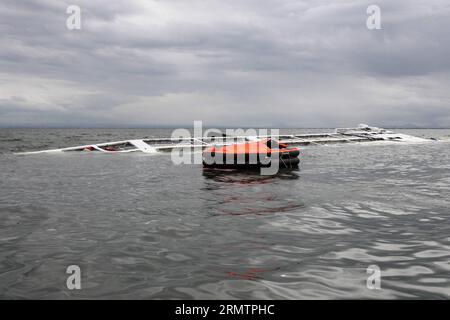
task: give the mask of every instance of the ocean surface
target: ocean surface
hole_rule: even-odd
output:
[[[396,130],[400,132],[445,140],[419,144],[373,143],[303,147],[299,171],[282,171],[276,176],[261,176],[254,172],[222,172],[203,169],[201,165],[173,165],[169,155],[76,153],[16,155],[12,152],[36,150],[135,138],[170,136],[170,129],[0,129],[0,299],[107,299],[286,299],[401,298],[450,299],[450,130]],[[81,271],[81,290],[67,289],[67,266],[78,265]],[[367,287],[368,267],[374,265],[381,269],[380,290]],[[325,130],[290,130],[284,132],[308,132]]]

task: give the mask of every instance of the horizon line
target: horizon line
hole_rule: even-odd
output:
[[[159,125],[143,126],[145,125],[127,126],[114,125],[108,126],[62,126],[58,125],[52,126],[6,126],[0,125],[0,129],[170,129],[183,128],[188,129],[193,128],[193,124],[189,125]],[[277,127],[273,126],[255,126],[251,127],[247,126],[227,126],[223,125],[217,126],[212,125],[210,126],[204,126],[204,128],[231,129],[235,129],[239,128],[246,129],[317,129],[329,129],[342,128],[342,126],[313,126],[309,127],[305,126],[281,126]],[[409,125],[383,126],[377,125],[373,126],[371,127],[376,127],[388,129],[450,129],[450,127],[440,126],[415,126]],[[358,127],[357,126],[345,126],[348,127]]]

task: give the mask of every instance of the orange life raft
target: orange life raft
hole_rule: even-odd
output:
[[[298,167],[300,150],[299,148],[288,148],[288,146],[273,139],[260,140],[260,141],[241,143],[217,147],[210,147],[203,152],[203,164],[205,167],[224,168],[244,168],[267,167],[271,166],[273,161],[277,161],[280,168],[291,168]]]

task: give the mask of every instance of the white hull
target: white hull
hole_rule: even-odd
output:
[[[17,153],[20,154],[32,154],[77,151],[87,151],[107,153],[121,153],[136,152],[151,153],[166,152],[176,149],[196,148],[200,150],[213,145],[223,145],[267,138],[267,136],[251,136],[253,137],[240,136],[228,137],[201,137],[181,139],[167,138],[141,139],[117,141],[64,148],[25,152]],[[382,142],[415,143],[433,141],[405,134],[397,133],[380,128],[366,126],[361,124],[358,128],[341,128],[335,129],[335,132],[329,133],[294,134],[270,136],[283,143],[300,146],[315,144],[327,144],[357,142]]]

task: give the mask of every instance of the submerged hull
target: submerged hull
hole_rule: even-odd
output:
[[[79,152],[118,153],[140,152],[147,153],[156,153],[169,152],[177,149],[203,150],[215,145],[228,145],[240,141],[248,141],[268,138],[268,136],[238,136],[234,137],[197,137],[180,139],[174,138],[149,138],[130,140],[117,141],[71,147],[56,149],[22,152],[17,154],[55,153],[56,152]],[[393,132],[385,129],[361,125],[356,128],[338,128],[333,132],[323,133],[275,135],[270,137],[277,139],[281,143],[286,143],[292,146],[300,146],[328,144],[351,143],[376,142],[405,143],[415,143],[430,142],[431,140]]]

